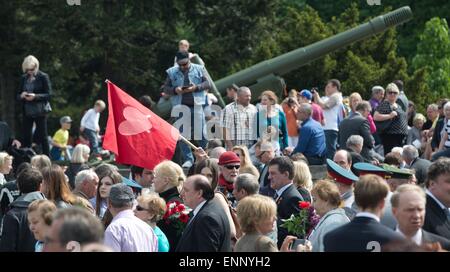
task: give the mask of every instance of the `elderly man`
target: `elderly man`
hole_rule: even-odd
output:
[[[206,142],[203,137],[204,126],[205,124],[204,120],[205,118],[203,108],[206,103],[207,89],[210,89],[210,84],[206,77],[206,71],[203,66],[191,63],[189,57],[189,53],[185,51],[179,51],[176,55],[176,62],[178,65],[170,68],[166,71],[167,77],[164,86],[165,93],[170,96],[171,101],[173,108],[172,112],[182,105],[188,108],[190,113],[190,126],[183,125],[181,131],[186,138],[190,139],[199,140],[199,143],[204,149]],[[183,142],[179,142],[184,155],[185,162],[182,168],[190,168],[194,162],[194,158],[189,146]],[[181,118],[187,118],[183,115]]]
[[[297,112],[297,118],[302,121],[302,125],[299,131],[299,140],[297,145],[291,154],[302,153],[307,159],[310,165],[321,165],[325,163],[326,152],[325,143],[326,139],[325,138],[324,130],[320,124],[311,117],[312,113],[312,109],[311,105],[306,103],[302,103],[299,108]],[[335,148],[332,154],[334,155]],[[289,151],[292,150],[288,148]]]
[[[270,187],[270,183],[268,170],[269,166],[268,165],[271,160],[276,156],[274,148],[272,144],[266,141],[258,141],[255,146],[255,155],[258,160],[263,165],[260,171],[259,181],[259,185],[260,194],[272,197],[276,192]]]
[[[249,148],[254,144],[257,137],[256,125],[257,109],[254,105],[250,104],[251,98],[251,90],[247,87],[242,87],[238,88],[236,101],[231,103],[224,108],[222,112],[222,119],[223,135],[225,142],[225,146],[227,150],[231,150],[234,145],[244,145]]]
[[[158,252],[158,243],[157,238],[151,227],[146,223],[135,216],[133,210],[134,195],[132,189],[128,186],[122,183],[118,183],[111,187],[108,202],[108,207],[113,217],[112,223],[108,226],[105,232],[105,239],[104,243],[116,252]]]
[[[415,171],[415,175],[417,179],[417,183],[419,184],[423,184],[426,182],[427,178],[427,173],[431,163],[430,161],[420,158],[419,155],[417,148],[411,145],[407,145],[403,147],[403,149],[402,156],[405,162],[405,168],[409,169],[413,169]]]
[[[103,225],[97,217],[85,210],[77,207],[71,207],[63,209],[57,211],[54,217],[51,227],[47,232],[45,238],[43,252],[57,252],[78,251],[83,250],[83,247],[92,243],[103,243],[104,229]]]
[[[426,113],[427,117],[427,121],[424,124],[422,128],[424,130],[433,131],[439,118],[439,106],[436,104],[432,104],[428,105]]]
[[[427,188],[426,192],[427,196],[425,222],[423,228],[425,230],[440,236],[450,239],[450,159],[447,158],[438,160],[431,165],[428,172],[428,178],[426,186]]]
[[[240,163],[240,159],[235,153],[231,151],[227,151],[222,154],[219,159],[219,173],[218,190],[222,192],[226,196],[228,200],[234,202],[234,197],[232,193],[234,188],[234,184],[236,181],[239,174]]]
[[[207,178],[201,175],[194,175],[187,178],[183,185],[181,195],[185,204],[189,207],[193,209],[192,215],[185,228],[175,251],[178,252],[227,252],[231,251],[230,224],[223,208],[218,202],[214,200],[214,192]]]
[[[375,110],[381,102],[383,100],[385,92],[384,88],[381,86],[373,86],[372,89],[372,96],[370,100],[369,101],[372,109]]]
[[[96,196],[97,188],[99,183],[99,179],[97,175],[94,171],[89,169],[90,170],[83,170],[78,173],[75,178],[75,188],[73,192],[75,195],[79,196],[83,204],[88,210],[94,214],[95,210],[89,200]]]
[[[450,250],[450,241],[443,237],[433,234],[422,229],[423,223],[424,225],[425,216],[426,196],[424,191],[416,185],[405,184],[398,187],[391,199],[392,207],[392,211],[398,223],[396,231],[405,237],[406,239],[411,240],[420,246],[425,243],[430,243],[439,242],[444,249]]]
[[[258,194],[259,190],[260,187],[257,179],[254,175],[246,173],[239,175],[234,185],[234,187],[233,194],[237,201],[239,201],[246,197],[250,195]]]

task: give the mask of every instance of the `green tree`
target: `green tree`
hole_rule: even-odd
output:
[[[434,18],[429,21],[426,24],[424,32],[420,36],[420,41],[417,47],[417,54],[413,60],[412,65],[415,70],[423,69],[427,72],[424,75],[425,82],[431,95],[426,96],[421,101],[428,103],[434,101],[433,99],[437,97],[449,97],[450,93],[450,36],[448,24],[445,19],[438,18]]]

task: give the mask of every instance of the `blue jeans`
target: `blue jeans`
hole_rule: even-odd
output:
[[[97,133],[96,131],[85,128],[83,133],[87,138],[89,140],[91,147],[92,151],[91,149],[92,154],[99,154],[99,144],[98,140]]]
[[[337,145],[338,131],[332,130],[324,130],[324,132],[326,139],[326,158],[333,160],[334,155],[336,151]]]
[[[205,117],[202,106],[200,111],[198,108],[196,113],[193,107],[189,107],[190,111],[191,122],[190,131],[189,137],[185,137],[192,142],[196,140],[199,147],[206,148],[207,141],[204,136],[205,122]],[[189,145],[181,141],[180,144],[183,155],[184,162],[189,161],[194,162],[194,158],[193,154]],[[194,131],[195,127],[199,124],[201,125],[201,139],[195,139]],[[184,133],[184,125],[180,129],[180,133]],[[182,116],[178,118],[178,120],[182,118]]]

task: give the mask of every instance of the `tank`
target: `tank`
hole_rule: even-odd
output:
[[[406,22],[412,19],[412,12],[409,6],[405,6],[383,15],[378,16],[365,23],[348,30],[312,44],[305,47],[299,48],[271,59],[263,61],[243,70],[213,82],[208,75],[212,87],[211,92],[218,96],[221,108],[225,106],[221,97],[226,95],[226,88],[234,84],[238,86],[248,86],[252,91],[252,97],[258,97],[262,91],[269,89],[273,90],[280,97],[282,97],[285,85],[281,76],[324,56],[329,53],[361,40],[365,39],[382,32],[390,28]],[[170,116],[171,105],[167,99],[162,98],[158,104],[158,111],[165,117]]]

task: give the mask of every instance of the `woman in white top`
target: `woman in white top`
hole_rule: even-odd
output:
[[[5,179],[5,175],[7,175],[11,172],[12,168],[12,165],[13,157],[8,154],[9,153],[4,152],[0,152],[0,186],[6,183],[8,181]]]

